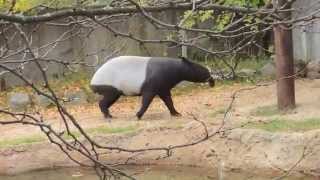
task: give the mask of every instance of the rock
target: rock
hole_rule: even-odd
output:
[[[320,62],[312,61],[307,64],[307,68],[308,72],[320,72]]]
[[[242,69],[238,71],[238,76],[254,76],[256,73],[256,71],[252,69]]]
[[[8,104],[11,110],[16,111],[22,111],[26,110],[27,106],[31,104],[31,100],[29,95],[25,93],[14,93],[10,95],[8,102]]]
[[[37,95],[35,98],[36,104],[41,107],[46,108],[53,104],[54,104],[48,97],[41,95]]]
[[[296,75],[297,73],[298,77],[302,77],[303,78],[307,77],[307,62],[302,60],[295,60],[294,63],[294,70]]]
[[[307,78],[314,79],[320,79],[320,64],[319,62],[315,62],[313,61],[308,63],[306,68],[307,70],[306,69],[307,73],[306,74]]]
[[[306,74],[307,78],[312,79],[320,79],[320,73],[312,71],[313,72],[307,72],[307,76]]]
[[[77,105],[86,104],[88,102],[87,99],[87,95],[84,91],[80,90],[79,91],[73,92],[67,92],[65,95],[66,100],[67,100],[66,104],[73,105]]]
[[[262,76],[267,76],[271,77],[275,76],[276,72],[275,64],[272,62],[270,62],[268,63],[261,68],[260,71]]]

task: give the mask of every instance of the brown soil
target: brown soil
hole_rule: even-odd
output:
[[[174,97],[175,106],[182,113],[182,117],[171,117],[162,102],[158,98],[154,101],[142,120],[137,121],[135,114],[140,105],[139,98],[123,98],[110,109],[115,117],[109,124],[103,117],[95,104],[81,107],[69,107],[70,111],[84,128],[91,128],[103,125],[113,127],[126,127],[130,125],[138,126],[139,130],[133,133],[126,134],[100,135],[95,137],[98,142],[130,148],[139,148],[175,145],[181,144],[196,140],[204,133],[203,128],[200,123],[195,121],[190,114],[192,114],[200,120],[206,123],[210,132],[215,131],[220,125],[223,119],[223,113],[218,113],[227,108],[231,101],[231,96],[235,91],[249,86],[236,84],[231,86],[221,86],[212,89],[202,88],[197,88]],[[254,170],[259,172],[268,170],[270,174],[290,169],[301,157],[306,146],[313,151],[295,169],[301,172],[316,175],[319,171],[320,163],[318,150],[320,142],[318,135],[320,131],[316,130],[305,132],[275,133],[251,129],[252,130],[238,128],[225,134],[219,134],[210,140],[195,146],[175,150],[172,157],[158,160],[158,156],[164,156],[163,152],[154,152],[141,154],[132,158],[131,163],[145,164],[163,164],[197,166],[210,168],[215,167],[222,167],[229,170]],[[45,143],[32,144],[34,145],[12,147],[0,150],[0,174],[13,173],[35,169],[70,165],[74,165],[52,145]],[[235,127],[249,121],[269,120],[265,117],[252,116],[252,112],[259,106],[268,106],[276,104],[276,97],[275,84],[268,86],[261,87],[248,91],[244,91],[238,94],[231,111],[226,120],[226,127]],[[295,110],[282,116],[284,118],[298,120],[309,118],[320,117],[320,100],[320,80],[298,80],[296,86],[297,102],[298,106]],[[19,125],[0,126],[1,135],[0,140],[28,136],[41,133],[37,128]],[[58,129],[62,129],[62,123],[57,113],[53,109],[44,111],[46,121]],[[109,154],[106,158],[109,162],[126,161],[130,154],[117,152]]]

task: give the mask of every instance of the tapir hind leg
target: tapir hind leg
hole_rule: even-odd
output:
[[[136,116],[139,118],[137,119],[141,119],[141,118],[145,112],[148,108],[149,106],[156,94],[152,92],[143,92],[142,95],[142,104],[140,110],[137,112]]]
[[[170,91],[168,92],[160,93],[159,96],[165,104],[170,112],[171,115],[174,116],[180,116],[181,114],[177,112],[173,104],[173,101],[172,100]]]
[[[118,100],[122,93],[115,89],[111,89],[111,88],[103,92],[103,99],[99,102],[99,106],[101,111],[104,115],[105,118],[112,118],[112,117],[109,111],[109,107],[110,107]]]

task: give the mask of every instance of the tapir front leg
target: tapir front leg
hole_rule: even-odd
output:
[[[165,104],[170,112],[171,115],[174,116],[181,116],[181,114],[177,112],[173,104],[173,103],[170,91],[166,92],[163,92],[159,94],[159,96]]]
[[[136,115],[138,119],[142,119],[141,118],[145,112],[148,108],[156,94],[152,92],[143,92],[142,95],[142,104],[140,109],[137,113]]]

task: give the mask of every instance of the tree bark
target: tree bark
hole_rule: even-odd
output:
[[[276,64],[276,68],[277,88],[277,92],[278,110],[286,110],[295,108],[295,87],[294,64],[293,55],[292,36],[292,32],[290,28],[284,24],[275,24],[273,29],[274,33],[275,42]],[[287,2],[287,0],[273,0],[275,7],[283,7]],[[283,20],[291,17],[291,13],[280,13],[279,15]],[[290,9],[290,3],[285,7]]]

